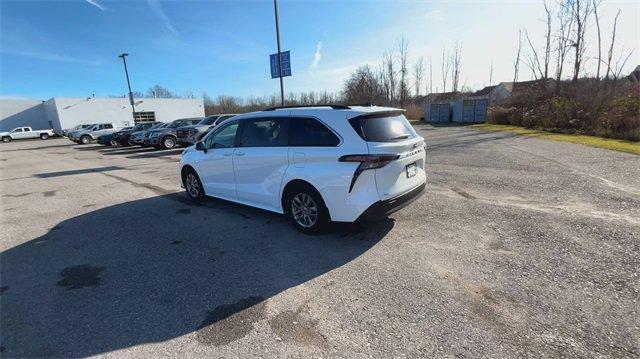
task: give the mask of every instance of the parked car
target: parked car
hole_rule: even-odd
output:
[[[117,128],[114,124],[110,123],[103,123],[101,124],[95,124],[91,127],[71,132],[68,134],[68,138],[72,141],[82,144],[87,144],[97,139],[100,135],[111,134],[117,130]]]
[[[333,106],[278,108],[235,116],[218,126],[201,141],[183,151],[180,163],[182,183],[189,197],[196,201],[211,196],[280,213],[286,213],[295,227],[301,231],[309,233],[320,231],[329,221],[348,222],[381,218],[407,205],[423,193],[426,181],[425,166],[425,139],[418,135],[403,114],[401,109],[372,106]]]
[[[236,115],[234,114],[224,114],[222,115],[216,115],[208,116],[198,123],[194,125],[181,127],[176,130],[176,136],[179,145],[187,147],[194,144],[198,141],[201,140],[208,131],[227,119]]]
[[[201,140],[212,130],[216,127],[226,122],[234,116],[237,116],[235,115],[228,117],[217,122],[215,126],[211,126],[202,133],[200,140]]]
[[[117,132],[113,132],[115,133],[110,133],[99,136],[98,137],[96,141],[99,145],[100,144],[107,146],[118,146],[119,144],[115,137]],[[125,127],[118,131],[126,131],[132,129],[132,127]]]
[[[183,126],[188,126],[196,124],[202,120],[202,118],[189,118],[185,119],[179,119],[172,122],[168,125],[162,128],[147,131],[144,136],[143,143],[146,145],[164,149],[169,149],[174,147],[178,144],[176,134],[177,129]]]
[[[66,137],[67,137],[68,133],[74,131],[85,129],[90,127],[94,125],[92,124],[81,124],[71,128],[67,129],[63,129],[60,134],[61,136]]]
[[[114,141],[114,145],[129,146],[133,144],[131,141],[131,135],[135,132],[148,130],[159,122],[148,122],[146,123],[140,123],[132,127],[123,128],[123,129],[116,131],[113,135],[112,141]]]
[[[146,130],[138,131],[132,133],[130,137],[130,142],[134,145],[138,145],[142,147],[146,147],[149,146],[144,144],[144,136],[147,131],[163,128],[169,125],[171,123],[158,122],[153,126]]]
[[[112,146],[111,141],[113,134],[107,134],[103,135],[97,137],[96,143],[101,144],[107,146]]]
[[[18,127],[6,132],[0,132],[0,139],[4,142],[11,142],[12,140],[27,139],[39,138],[45,140],[50,137],[55,135],[52,129],[44,130],[34,130],[30,127]]]

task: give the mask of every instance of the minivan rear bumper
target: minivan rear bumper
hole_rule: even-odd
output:
[[[408,205],[420,197],[424,193],[426,186],[426,181],[419,186],[409,192],[397,197],[390,199],[378,201],[365,210],[358,218],[356,222],[364,221],[379,220],[384,218]]]

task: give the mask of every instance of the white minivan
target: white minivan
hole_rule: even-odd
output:
[[[424,191],[426,182],[425,165],[426,147],[424,139],[418,135],[404,116],[401,109],[373,106],[353,106],[331,105],[308,107],[281,107],[235,116],[221,124],[195,145],[184,150],[180,163],[182,184],[189,197],[197,201],[210,196],[288,215],[296,228],[307,233],[320,231],[329,221],[346,222],[383,218],[417,199]]]

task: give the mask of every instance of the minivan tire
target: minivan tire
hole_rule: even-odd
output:
[[[89,144],[91,142],[92,138],[88,135],[85,135],[80,138],[80,143],[83,144]]]
[[[47,140],[50,136],[48,134],[44,133],[40,135],[40,139],[43,140]]]
[[[188,197],[195,203],[201,203],[205,198],[205,194],[203,186],[200,179],[195,170],[191,168],[188,168],[183,171],[182,180],[185,189]]]
[[[330,218],[328,210],[319,192],[311,185],[300,183],[295,185],[287,190],[286,196],[284,202],[285,206],[284,210],[295,228],[299,231],[306,234],[317,234],[326,230],[327,226],[330,222]]]
[[[109,145],[113,147],[115,147],[119,145],[119,143],[116,139],[112,138],[109,141]]]
[[[165,136],[167,137],[162,138],[161,144],[161,148],[164,149],[171,149],[175,147],[177,143],[175,139],[174,138],[170,136]]]

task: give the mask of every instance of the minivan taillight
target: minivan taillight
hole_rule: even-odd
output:
[[[353,177],[351,181],[348,193],[352,191],[356,181],[362,172],[366,170],[372,169],[381,168],[385,166],[389,163],[399,158],[400,156],[396,154],[355,154],[353,155],[345,155],[340,157],[339,160],[341,162],[356,162],[360,163],[356,169],[354,173]]]

